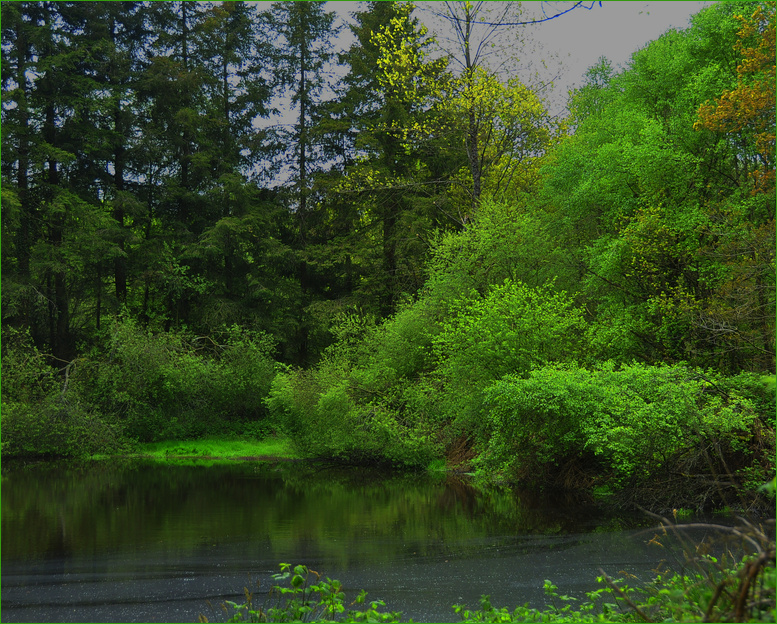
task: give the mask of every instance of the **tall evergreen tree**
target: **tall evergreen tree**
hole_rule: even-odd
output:
[[[423,238],[441,224],[432,199],[437,185],[458,168],[448,162],[437,171],[447,140],[444,133],[428,131],[435,104],[440,101],[447,80],[446,59],[431,60],[428,50],[430,43],[425,30],[412,15],[415,6],[409,3],[375,3],[369,4],[368,11],[358,15],[355,31],[357,42],[347,55],[352,69],[344,81],[348,88],[342,98],[360,112],[354,119],[356,161],[349,172],[347,188],[359,196],[362,204],[360,229],[378,250],[378,265],[365,282],[371,297],[378,297],[377,311],[384,316],[392,312],[401,293],[415,291],[420,286],[422,270],[418,260],[425,252]]]
[[[2,172],[4,188],[3,199],[3,321],[30,327],[36,337],[35,318],[36,297],[34,288],[30,282],[30,265],[31,249],[40,232],[41,224],[37,214],[40,209],[39,195],[36,189],[38,173],[35,163],[41,138],[36,132],[37,123],[30,99],[34,85],[31,79],[41,58],[39,51],[39,41],[42,35],[43,5],[32,2],[2,2],[2,84],[3,96],[2,119]],[[10,186],[15,189],[15,200],[11,201],[9,191]]]
[[[289,96],[292,104],[296,109],[296,123],[291,130],[278,128],[281,141],[291,147],[291,152],[283,154],[283,162],[292,170],[294,195],[294,209],[300,222],[300,238],[304,245],[307,235],[308,202],[311,190],[311,173],[321,167],[321,154],[316,140],[313,122],[324,101],[325,90],[330,87],[327,71],[329,63],[333,61],[333,40],[338,36],[339,28],[335,24],[335,14],[326,11],[324,2],[276,2],[263,17],[274,37],[274,48],[272,52],[272,62],[275,85],[281,94]]]
[[[321,144],[319,122],[323,119],[322,109],[331,86],[328,70],[334,61],[333,42],[339,33],[334,14],[326,10],[326,2],[276,2],[263,15],[263,21],[273,44],[271,63],[273,70],[273,81],[277,94],[288,98],[295,109],[296,122],[291,128],[279,125],[274,128],[278,150],[275,169],[289,175],[289,207],[296,221],[296,238],[295,245],[299,252],[297,270],[300,287],[307,298],[318,287],[311,260],[307,254],[308,247],[317,242],[323,232],[317,226],[322,220],[321,206],[314,194],[315,178],[326,166]],[[300,357],[304,361],[308,352],[309,331],[306,324],[300,322],[297,340]]]

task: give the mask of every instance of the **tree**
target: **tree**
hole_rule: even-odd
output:
[[[364,92],[369,86],[371,95],[360,104],[361,113],[356,120],[358,135],[356,143],[357,160],[349,170],[342,186],[343,190],[359,198],[362,208],[360,228],[380,249],[379,268],[374,269],[379,313],[384,316],[392,313],[400,293],[417,291],[421,284],[421,272],[417,257],[425,252],[422,240],[435,227],[443,214],[428,197],[437,192],[436,187],[459,168],[441,159],[448,137],[436,132],[434,109],[447,85],[446,59],[429,59],[430,42],[424,28],[412,14],[415,7],[410,3],[393,3],[384,7],[377,2],[365,18],[360,46],[351,51],[351,58],[357,59],[346,81],[354,86],[350,89]],[[370,76],[369,66],[378,67]]]
[[[142,316],[149,319],[156,304],[168,327],[182,322],[200,324],[204,318],[225,320],[223,312],[239,291],[235,270],[241,254],[229,228],[251,209],[252,188],[243,189],[264,153],[254,134],[254,120],[267,115],[270,90],[267,80],[265,43],[256,34],[257,10],[243,2],[213,4],[182,2],[152,4],[149,20],[157,35],[151,47],[149,63],[139,82],[139,104],[143,135],[137,150],[142,163],[140,197],[148,209],[143,218],[142,245],[150,260],[139,310]],[[224,244],[218,254],[212,253],[216,237]]]
[[[137,77],[142,70],[149,33],[146,27],[146,9],[141,2],[122,3],[74,3],[62,17],[73,46],[84,53],[75,72],[83,84],[84,99],[88,104],[79,108],[78,123],[71,132],[80,136],[84,148],[76,153],[78,174],[74,184],[81,198],[88,203],[101,206],[104,218],[113,218],[113,223],[106,223],[105,237],[111,244],[94,253],[90,268],[94,277],[95,325],[98,330],[102,313],[105,306],[114,313],[127,303],[129,256],[135,235],[128,223],[139,209],[132,172],[136,165],[134,149],[138,125],[136,99]],[[107,306],[103,303],[103,281],[112,277],[115,285]]]
[[[574,95],[571,104],[576,133],[561,143],[545,170],[542,209],[563,252],[558,272],[568,286],[576,281],[594,319],[590,332],[593,353],[623,359],[638,358],[647,361],[684,361],[736,370],[746,367],[769,369],[773,351],[773,330],[766,312],[774,296],[773,278],[770,274],[773,213],[766,209],[769,199],[751,196],[746,153],[739,137],[730,138],[695,125],[700,104],[737,84],[737,21],[733,15],[751,5],[727,3],[700,12],[687,32],[670,31],[633,56],[628,69],[600,84],[592,82]]]
[[[35,189],[36,180],[31,178],[37,173],[34,168],[36,145],[41,140],[36,137],[34,111],[31,107],[30,99],[33,88],[30,77],[36,71],[42,16],[43,5],[36,3],[19,3],[3,2],[2,7],[2,83],[3,95],[2,120],[3,129],[2,138],[3,212],[3,319],[30,327],[34,325],[35,290],[30,281],[30,255],[33,244],[40,232],[40,220],[36,217],[40,201]],[[14,188],[14,200],[11,199],[10,187]]]
[[[258,32],[259,12],[255,6],[244,2],[229,2],[211,5],[193,39],[202,55],[205,71],[213,78],[202,83],[204,95],[204,112],[209,122],[203,130],[206,143],[214,153],[211,163],[211,181],[203,191],[204,200],[217,209],[196,242],[190,246],[191,261],[211,286],[210,295],[198,308],[197,322],[210,330],[236,322],[245,323],[251,306],[247,291],[251,273],[250,257],[259,260],[265,237],[273,236],[272,204],[251,180],[267,155],[260,134],[254,128],[255,121],[269,116],[271,91],[267,66],[269,53],[267,41]]]
[[[483,80],[489,74],[484,67],[485,59],[501,31],[500,24],[509,20],[517,8],[517,3],[510,2],[502,3],[497,10],[497,15],[493,18],[483,2],[473,3],[467,0],[460,2],[445,2],[446,11],[436,14],[448,21],[455,35],[453,46],[458,48],[458,54],[449,52],[461,67],[461,75],[459,80],[460,100],[467,119],[467,127],[465,137],[466,152],[472,184],[472,209],[473,213],[482,194],[483,162],[481,143],[484,137],[479,128],[482,118],[477,114],[482,95],[478,86],[482,86]],[[493,22],[480,28],[477,27],[485,20],[487,15]]]
[[[736,70],[736,87],[725,90],[714,102],[707,101],[698,108],[698,118],[693,127],[698,130],[709,130],[727,137],[734,137],[741,151],[737,156],[751,181],[753,198],[739,206],[730,206],[723,202],[711,206],[712,228],[719,242],[706,252],[724,267],[726,278],[716,294],[700,313],[697,323],[704,329],[711,343],[730,352],[756,352],[756,358],[774,370],[775,334],[773,312],[775,298],[774,269],[775,223],[773,209],[775,185],[775,2],[759,3],[751,13],[735,13],[734,18],[740,27],[733,48],[741,55]]]
[[[332,42],[339,32],[334,14],[326,11],[324,2],[275,2],[261,17],[272,44],[269,57],[272,68],[272,84],[277,94],[290,97],[292,106],[296,106],[296,123],[291,129],[278,125],[273,128],[277,156],[274,171],[290,174],[291,192],[287,195],[290,211],[294,216],[296,228],[294,245],[298,251],[297,276],[302,292],[308,297],[317,284],[307,253],[309,245],[316,243],[317,226],[323,218],[320,206],[314,196],[314,182],[317,173],[326,169],[318,125],[323,119],[322,111],[325,93],[329,89],[328,68],[333,61]],[[297,343],[301,360],[307,359],[309,328],[300,321]]]
[[[713,102],[706,102],[699,107],[699,119],[693,127],[746,135],[751,143],[749,155],[758,156],[754,171],[749,172],[755,183],[754,192],[767,192],[775,187],[775,135],[773,122],[775,115],[775,2],[766,2],[758,5],[749,17],[738,13],[735,18],[740,25],[737,42],[734,47],[741,55],[741,60],[737,68],[737,88],[725,91]]]
[[[467,184],[472,187],[470,215],[479,201],[484,197],[501,201],[531,192],[537,187],[540,161],[563,131],[563,126],[551,119],[539,97],[516,78],[503,83],[492,73],[478,67],[468,75],[465,87],[457,90],[454,96],[448,99],[443,109],[452,119],[465,118],[465,127],[459,131],[466,136],[468,169]]]
[[[333,58],[332,39],[338,35],[339,28],[334,25],[335,14],[324,11],[325,2],[277,2],[262,16],[274,37],[274,47],[272,51],[273,83],[281,94],[290,94],[292,104],[297,106],[297,122],[293,130],[277,129],[280,143],[292,146],[292,156],[284,153],[284,163],[292,168],[295,190],[294,209],[300,222],[300,240],[304,242],[306,238],[306,223],[310,190],[310,172],[316,165],[317,155],[311,125],[322,103],[321,95],[328,86],[325,71]]]
[[[526,122],[525,113],[533,107],[538,117],[532,122],[538,126],[554,126],[542,108],[538,95],[544,85],[529,88],[532,69],[529,64],[516,62],[516,51],[529,46],[526,35],[518,35],[517,26],[541,23],[583,6],[583,2],[576,2],[563,11],[543,9],[543,18],[520,20],[521,4],[517,2],[492,3],[463,1],[430,4],[429,12],[445,26],[436,30],[436,37],[442,50],[459,69],[453,88],[456,112],[451,106],[446,113],[464,117],[463,144],[468,166],[468,183],[471,189],[469,214],[474,215],[489,177],[493,172],[498,180],[490,184],[499,194],[520,167],[528,165],[521,156],[527,153],[524,132],[514,133],[516,126]],[[536,155],[544,150],[533,146],[528,151]],[[519,100],[525,100],[527,105],[515,107]],[[520,121],[509,118],[516,113]],[[507,166],[502,157],[511,162]]]

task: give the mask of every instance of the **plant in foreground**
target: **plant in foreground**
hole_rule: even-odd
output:
[[[367,591],[362,590],[353,602],[347,605],[341,582],[327,578],[323,579],[320,574],[304,565],[291,566],[287,563],[281,563],[281,573],[272,576],[278,582],[288,581],[288,586],[274,584],[264,602],[260,606],[250,591],[244,587],[246,602],[241,605],[228,600],[221,606],[225,613],[230,616],[227,622],[399,622],[401,613],[380,611],[386,604],[379,600],[366,602]],[[199,622],[208,622],[208,618],[201,614]],[[355,609],[350,609],[356,605],[360,606]],[[364,605],[367,609],[361,610]]]

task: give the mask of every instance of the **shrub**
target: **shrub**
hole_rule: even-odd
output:
[[[246,331],[232,326],[216,336],[222,344],[209,337],[197,337],[183,332],[153,334],[128,321],[116,324],[110,336],[110,350],[107,358],[98,353],[90,354],[91,375],[79,390],[105,413],[115,415],[128,435],[143,442],[152,442],[167,439],[190,439],[212,434],[239,433],[250,431],[254,435],[267,435],[272,429],[264,401],[279,365],[270,357],[275,343],[261,332]]]
[[[123,444],[121,430],[79,397],[73,380],[82,373],[80,363],[75,361],[62,368],[60,376],[49,364],[46,357],[33,346],[27,333],[4,327],[2,362],[3,375],[2,394],[1,448],[4,456],[61,456],[78,457],[99,452],[117,451]]]
[[[267,402],[272,416],[289,436],[301,455],[362,463],[387,463],[406,467],[424,466],[439,453],[429,434],[429,422],[408,408],[405,395],[422,371],[427,370],[431,363],[431,335],[434,330],[434,313],[421,302],[406,307],[376,328],[368,321],[347,314],[337,330],[342,340],[329,349],[317,367],[304,371],[291,371],[281,374],[274,380]]]
[[[413,408],[431,415],[437,422],[448,423],[468,435],[482,435],[483,389],[507,374],[525,375],[534,367],[553,361],[573,361],[579,348],[579,336],[584,326],[581,309],[575,307],[567,294],[553,292],[551,287],[534,288],[508,280],[492,287],[484,297],[473,291],[469,297],[452,302],[449,314],[442,323],[442,330],[433,342],[437,365],[436,370],[411,391]]]
[[[274,381],[267,402],[274,419],[290,438],[296,449],[303,456],[332,459],[358,463],[386,463],[404,467],[424,466],[437,455],[431,436],[422,423],[402,420],[401,415],[391,404],[391,397],[377,395],[371,400],[363,402],[355,400],[354,395],[365,390],[354,392],[351,380],[346,376],[336,377],[328,367],[322,366],[312,371],[296,371],[279,374]]]
[[[127,439],[149,442],[171,439],[191,439],[209,435],[267,436],[275,428],[269,419],[265,400],[279,365],[270,357],[275,344],[263,333],[227,328],[218,337],[222,344],[209,337],[196,337],[184,332],[154,334],[127,320],[114,324],[106,338],[106,348],[96,348],[73,361],[57,373],[22,333],[4,329],[3,354],[3,451],[12,454],[76,455],[97,452],[108,453],[121,447]]]
[[[752,402],[734,392],[724,392],[720,375],[679,366],[651,366],[635,364],[617,369],[611,363],[591,370],[571,365],[547,365],[532,371],[527,378],[509,374],[484,390],[484,429],[481,436],[483,451],[481,466],[518,475],[534,474],[546,479],[559,472],[558,467],[562,460],[592,456],[612,483],[621,487],[643,483],[665,468],[686,472],[710,469],[703,454],[711,446],[719,448],[722,443],[735,444],[748,436],[756,416]]]

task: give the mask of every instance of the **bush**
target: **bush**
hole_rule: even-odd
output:
[[[298,453],[304,456],[358,463],[385,463],[397,466],[411,467],[424,466],[438,454],[422,422],[402,421],[400,412],[388,405],[392,402],[385,397],[376,396],[371,401],[360,402],[355,399],[351,380],[346,376],[336,377],[326,365],[310,371],[296,371],[279,374],[274,381],[267,402],[274,419],[290,438]]]
[[[569,459],[591,457],[610,484],[620,487],[642,485],[660,472],[669,469],[683,474],[709,471],[709,457],[718,460],[713,449],[744,450],[757,416],[752,401],[736,393],[721,375],[696,370],[683,366],[652,366],[636,364],[616,369],[612,363],[588,370],[575,365],[551,365],[532,370],[527,379],[509,374],[484,390],[484,429],[481,435],[483,453],[480,462],[482,468],[504,471],[514,476],[538,475],[546,480],[558,475],[560,464]]]
[[[437,369],[412,391],[414,408],[433,415],[438,422],[450,423],[468,435],[482,435],[483,389],[507,374],[525,375],[534,367],[553,361],[573,361],[579,349],[579,336],[585,325],[581,312],[565,293],[554,293],[551,287],[531,288],[523,284],[507,280],[490,288],[485,296],[472,292],[469,297],[453,302],[439,334],[433,341]]]
[[[105,413],[116,414],[129,436],[144,442],[152,442],[167,439],[191,439],[208,435],[252,432],[256,435],[267,435],[274,426],[269,422],[265,400],[278,367],[271,355],[274,344],[270,338],[259,332],[251,332],[232,327],[215,336],[222,344],[209,337],[198,337],[183,333],[151,334],[128,321],[116,325],[111,335],[108,359],[92,353],[93,371],[88,387],[81,388]]]
[[[265,400],[279,365],[272,359],[273,341],[263,334],[232,327],[218,335],[222,345],[209,337],[196,337],[183,332],[154,334],[129,321],[115,323],[106,339],[106,347],[94,349],[68,364],[58,374],[22,333],[4,329],[3,354],[3,451],[9,454],[79,455],[86,453],[108,453],[120,448],[128,439],[149,442],[171,439],[191,439],[209,435],[265,436],[273,431]]]
[[[31,456],[82,457],[97,453],[117,452],[125,446],[120,427],[108,422],[89,407],[60,396],[53,395],[33,404],[14,402],[2,402],[2,452],[6,457]]]
[[[4,456],[56,456],[79,457],[95,453],[116,451],[123,446],[121,430],[86,403],[73,390],[73,380],[81,371],[77,360],[69,364],[58,373],[49,364],[46,357],[33,346],[28,333],[4,327],[3,334],[2,367],[3,371],[2,395],[1,448]]]
[[[434,314],[422,302],[408,306],[378,327],[353,315],[344,315],[340,327],[334,329],[342,339],[327,351],[317,367],[304,371],[290,371],[280,375],[274,380],[267,403],[272,414],[301,455],[361,463],[384,463],[409,467],[423,466],[440,454],[430,435],[428,421],[409,409],[405,395],[422,371],[427,370],[431,363],[431,335],[434,328]]]

